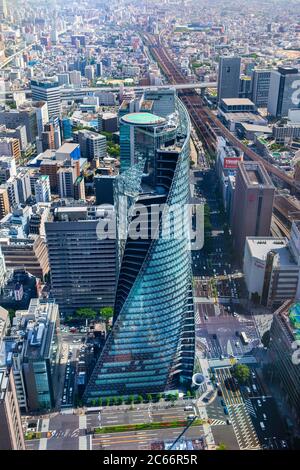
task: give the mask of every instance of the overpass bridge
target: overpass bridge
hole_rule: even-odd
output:
[[[193,90],[198,89],[203,90],[207,88],[217,88],[217,82],[196,82],[198,83],[193,83],[166,85],[149,85],[141,86],[137,85],[127,86],[124,87],[124,91],[129,90],[140,91],[175,88],[177,90]],[[87,87],[73,88],[75,87],[61,87],[61,93],[62,99],[69,96],[78,97],[84,96],[88,93],[102,92],[119,92],[121,87],[119,86],[109,86]],[[25,89],[20,89],[8,90],[0,91],[0,95],[8,96],[15,92],[22,91],[29,94],[31,91],[30,87]]]

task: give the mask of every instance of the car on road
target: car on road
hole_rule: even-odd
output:
[[[250,395],[251,394],[251,390],[249,386],[246,386],[245,388],[248,394]]]
[[[263,431],[265,430],[265,426],[263,422],[260,422],[260,426]]]
[[[285,440],[281,440],[280,443],[281,447],[283,448],[287,448],[288,446],[287,447],[287,442]]]
[[[225,357],[221,354],[219,358],[221,359],[219,360],[223,360],[224,358]]]
[[[222,396],[223,394],[221,389],[220,388],[217,392],[218,397],[219,396]]]
[[[262,405],[262,404],[260,400],[257,400],[257,404],[260,408]]]
[[[230,419],[227,419],[226,421],[227,425],[231,425],[232,424]]]
[[[267,420],[267,417],[265,413],[262,414],[264,415],[262,415],[264,420]]]
[[[252,388],[255,393],[257,393],[257,388],[255,384],[254,385],[253,383]]]
[[[197,415],[191,414],[187,416],[187,419],[190,420],[194,419],[196,416]]]
[[[228,415],[229,413],[227,408],[226,405],[223,409],[225,415]]]
[[[184,409],[186,411],[194,411],[194,410],[193,406],[187,405],[189,406],[185,406]]]
[[[261,397],[263,402],[266,402],[266,398],[267,397],[263,396]]]
[[[226,406],[224,400],[221,400],[221,404],[223,407]]]

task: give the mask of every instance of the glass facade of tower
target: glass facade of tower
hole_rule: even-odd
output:
[[[120,264],[116,297],[113,327],[87,386],[84,396],[85,401],[89,402],[98,397],[156,393],[176,388],[182,385],[190,386],[194,365],[194,350],[195,346],[194,317],[189,229],[189,216],[186,206],[189,201],[189,173],[190,123],[188,114],[182,103],[176,98],[176,112],[168,119],[155,123],[138,124],[139,115],[133,124],[136,145],[134,149],[135,165],[119,177],[115,187],[116,195],[124,203],[118,203],[117,212],[117,222],[121,216],[126,227],[127,237],[120,240]],[[137,203],[147,208],[149,220],[151,211],[161,205],[161,212],[151,237],[143,238],[135,239],[127,234],[133,222],[132,211]],[[180,207],[184,220],[169,213],[173,207]],[[143,161],[143,174],[140,168]],[[124,204],[129,198],[130,204]]]

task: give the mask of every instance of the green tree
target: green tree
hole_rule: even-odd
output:
[[[244,364],[236,364],[232,367],[231,372],[233,377],[241,384],[245,384],[248,380],[250,376],[250,370],[248,366]]]
[[[94,398],[91,402],[92,406],[96,406],[96,401]]]
[[[148,393],[146,396],[148,402],[151,402],[152,400],[152,395]]]
[[[191,392],[189,389],[186,394],[187,398],[190,398],[191,396]]]
[[[112,399],[112,403],[113,405],[117,405],[118,401],[118,397],[114,396]]]
[[[108,323],[110,319],[111,318],[113,317],[113,308],[111,307],[104,307],[100,309],[100,315],[104,322]]]
[[[120,397],[119,398],[119,403],[122,404],[124,403],[124,397],[122,396]]]
[[[93,309],[89,308],[80,308],[76,310],[76,317],[82,319],[86,319],[91,320],[96,318],[97,314]]]
[[[109,406],[110,404],[110,397],[107,397],[106,400],[106,406]]]
[[[101,407],[102,405],[102,399],[100,396],[98,399],[98,406]]]
[[[131,404],[135,403],[134,402],[134,396],[132,395],[131,394],[128,398],[128,402]]]
[[[157,396],[157,401],[160,401],[162,398],[162,393],[158,393]]]
[[[142,395],[138,395],[137,398],[137,402],[139,403],[143,403],[143,396]]]

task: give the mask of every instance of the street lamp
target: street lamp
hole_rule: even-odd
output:
[[[188,423],[187,425],[177,438],[175,440],[171,446],[169,450],[172,450],[177,442],[178,442],[185,433],[193,423],[198,417],[198,415],[195,415],[193,418],[189,419],[188,418]]]

